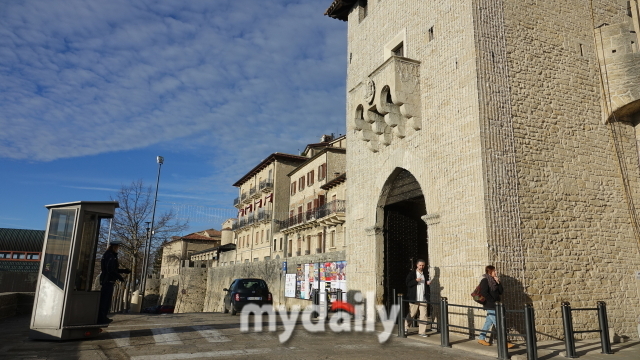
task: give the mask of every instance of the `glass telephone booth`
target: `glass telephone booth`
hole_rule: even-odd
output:
[[[46,206],[49,211],[48,220],[33,308],[29,335],[31,339],[62,340],[84,338],[98,335],[106,324],[97,325],[100,291],[92,291],[97,246],[101,223],[103,219],[113,218],[118,202],[112,201],[90,202],[81,201]]]

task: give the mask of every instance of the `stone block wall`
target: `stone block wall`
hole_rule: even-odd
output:
[[[207,286],[207,268],[197,267],[183,267],[180,272],[178,290],[176,303],[174,311],[177,313],[202,312],[204,308],[204,302]]]
[[[310,301],[284,297],[284,275],[282,271],[282,263],[285,259],[249,263],[244,263],[221,267],[209,268],[207,273],[206,290],[204,301],[203,311],[208,312],[218,312],[223,311],[223,300],[225,293],[223,289],[228,287],[234,279],[252,277],[260,278],[266,281],[273,296],[273,302],[274,306],[285,305],[288,309],[295,305],[303,307],[310,305]],[[345,259],[345,251],[339,251],[330,253],[318,254],[295,257],[286,259],[288,265],[287,269],[287,273],[296,273],[296,264],[300,264],[331,261],[340,261]]]
[[[177,300],[179,283],[180,275],[175,276],[167,277],[160,279],[159,296],[158,305],[175,305]]]
[[[33,307],[35,293],[29,293],[7,292],[0,294],[0,319],[1,319],[17,315],[22,315],[31,314]]]
[[[627,14],[627,1],[593,1],[593,10],[588,2],[576,1],[503,1],[504,43],[489,50],[501,47],[506,55],[504,76],[507,80],[517,172],[518,210],[524,259],[524,279],[519,279],[527,299],[534,302],[539,333],[548,336],[558,336],[562,326],[560,302],[569,300],[574,307],[594,307],[597,301],[605,301],[608,306],[609,322],[615,333],[637,338],[636,320],[640,314],[640,282],[634,279],[634,271],[640,268],[639,239],[633,228],[630,203],[640,204],[640,173],[633,124],[603,122],[603,116],[637,99],[640,93],[639,70],[640,59],[632,48],[630,33],[633,28]],[[577,323],[594,323],[594,313],[576,312],[574,318]],[[611,90],[611,108],[602,107],[610,101],[604,89]],[[625,171],[621,177],[621,163]],[[511,261],[503,257],[502,263]]]
[[[143,300],[142,308],[153,306],[155,306],[159,304],[160,297],[160,293],[161,281],[160,279],[153,278],[151,279],[147,279],[145,287],[145,296]]]
[[[208,312],[220,312],[224,310],[223,299],[226,293],[223,289],[228,288],[232,281],[237,278],[249,278],[253,277],[262,279],[266,281],[273,296],[273,302],[276,306],[280,304],[282,300],[283,291],[284,283],[282,276],[281,268],[282,264],[280,260],[270,260],[257,262],[236,264],[222,267],[209,268],[207,272],[205,296],[204,299],[203,311]]]
[[[635,320],[639,315],[640,283],[633,278],[633,271],[640,269],[639,237],[636,206],[640,206],[640,172],[635,129],[631,123],[603,123],[603,104],[608,102],[594,43],[594,28],[600,25],[630,23],[626,16],[627,1],[593,0],[593,19],[589,2],[573,0],[563,2],[502,0],[438,1],[401,0],[369,2],[366,18],[356,9],[350,14],[348,33],[347,118],[348,138],[347,169],[349,180],[347,195],[347,210],[349,289],[375,292],[382,301],[384,205],[383,194],[391,176],[404,168],[416,178],[426,199],[430,271],[434,300],[446,295],[451,303],[475,305],[469,296],[487,264],[495,264],[503,275],[507,307],[520,308],[524,302],[533,302],[541,338],[562,336],[560,301],[569,301],[577,307],[593,307],[598,299],[608,302],[610,324],[617,334],[637,338]],[[403,56],[418,64],[421,126],[407,127],[403,137],[383,131],[384,123],[374,115],[359,115],[357,107],[365,103],[376,104],[380,99],[368,100],[371,95],[369,79],[376,79],[378,68],[389,59],[389,49],[403,42]],[[636,79],[636,52],[629,43],[619,55],[622,62],[611,64],[612,84],[634,101],[639,84],[628,79]],[[452,324],[482,326],[482,314],[464,313],[452,314]],[[630,36],[610,33],[622,27],[601,30],[613,41],[600,49],[611,50]],[[522,319],[510,318],[508,326],[522,331]],[[586,313],[576,316],[577,323],[594,321]],[[370,133],[365,134],[360,125],[370,123]],[[388,84],[374,83],[375,89]]]

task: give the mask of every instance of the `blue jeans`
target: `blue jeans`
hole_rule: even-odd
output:
[[[496,313],[495,309],[489,309],[488,308],[484,326],[482,328],[482,332],[480,332],[479,337],[480,340],[485,340],[486,336],[486,332],[490,329],[492,325],[496,326]]]

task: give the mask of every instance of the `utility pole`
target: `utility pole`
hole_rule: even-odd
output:
[[[144,255],[141,284],[140,282],[142,298],[141,303],[141,310],[143,309],[146,286],[147,272],[149,261],[151,243],[154,232],[155,211],[156,211],[157,198],[161,171],[161,167],[164,162],[164,158],[161,156],[157,156],[158,170],[155,195],[152,213],[151,225],[147,233],[147,240],[145,248]]]

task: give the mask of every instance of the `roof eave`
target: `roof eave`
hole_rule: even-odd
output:
[[[348,16],[353,6],[358,0],[334,0],[332,4],[329,7],[324,14],[325,15],[335,19],[344,21],[348,21]]]
[[[282,160],[286,159],[287,160],[300,161],[302,162],[308,159],[305,157],[289,154],[276,152],[270,155],[262,161],[240,179],[233,184],[234,187],[238,187],[245,183],[249,179],[255,175],[265,167],[269,165],[270,163],[275,161],[279,158]]]

